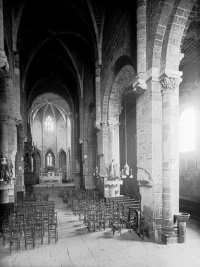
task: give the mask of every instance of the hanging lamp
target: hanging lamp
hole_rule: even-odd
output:
[[[127,131],[126,122],[127,124],[126,119],[127,121],[126,116],[126,93],[125,96],[125,118],[124,122],[125,130],[125,156],[126,162],[123,169],[122,170],[122,174],[121,176],[123,179],[130,175],[130,178],[133,178],[132,171],[132,169],[130,169],[127,163]]]

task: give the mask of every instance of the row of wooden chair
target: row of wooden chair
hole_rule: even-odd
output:
[[[103,228],[104,230],[107,225],[112,228],[113,236],[118,229],[120,235],[122,227],[126,227],[130,233],[133,229],[140,237],[148,236],[149,229],[147,224],[145,220],[141,214],[141,205],[140,201],[123,196],[115,197],[109,197],[102,199],[98,199],[97,196],[92,194],[85,191],[80,191],[74,190],[71,193],[69,188],[68,191],[59,196],[63,198],[63,202],[67,203],[67,207],[72,209],[74,215],[79,215],[79,220],[83,220],[85,224],[89,231]]]
[[[57,213],[55,212],[54,201],[40,201],[38,202],[32,199],[31,201],[25,201],[15,206],[13,210],[10,214],[8,218],[4,219],[2,226],[2,231],[3,243],[4,247],[7,240],[10,246],[10,253],[12,250],[12,246],[16,244],[17,246],[17,252],[20,248],[20,244],[22,240],[24,240],[25,248],[30,244],[34,250],[36,239],[40,239],[42,245],[43,241],[46,231],[48,236],[48,244],[53,237],[56,243],[58,241],[57,220]]]

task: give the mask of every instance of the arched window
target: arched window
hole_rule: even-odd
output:
[[[52,164],[53,162],[51,153],[50,152],[47,156],[47,166],[52,166]]]
[[[53,166],[53,160],[52,155],[53,154],[49,153],[47,155],[47,166]]]
[[[180,117],[179,128],[179,141],[180,139],[179,146],[179,151],[182,152],[190,152],[195,150],[195,139],[196,121],[195,110],[192,108],[186,108],[182,113]]]
[[[50,171],[54,171],[55,165],[55,158],[54,153],[50,150],[46,153],[45,158],[45,164],[46,172]]]
[[[51,116],[47,116],[49,117],[46,117],[45,124],[45,131],[48,132],[53,132],[53,127],[54,129],[53,125],[54,127],[53,123],[53,120]]]

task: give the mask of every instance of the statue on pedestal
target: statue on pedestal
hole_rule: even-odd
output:
[[[6,181],[4,182],[9,182],[10,178],[8,165],[7,158],[5,156],[1,155],[0,156],[0,180],[1,182]]]
[[[120,177],[119,168],[118,170],[118,166],[119,165],[115,164],[115,160],[113,158],[112,160],[109,171],[109,176],[111,180],[114,180],[119,178]]]

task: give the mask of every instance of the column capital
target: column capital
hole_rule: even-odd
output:
[[[0,124],[4,124],[2,123],[7,124],[9,124],[14,122],[16,124],[17,119],[14,117],[12,117],[8,115],[0,115]]]
[[[8,115],[0,115],[0,124],[4,124],[2,123],[7,124],[8,124],[8,122],[10,118],[10,116]]]
[[[139,95],[140,95],[146,91],[147,89],[147,85],[144,79],[143,78],[139,78],[138,76],[134,79],[133,84],[133,91]]]
[[[119,127],[120,123],[119,125],[119,122],[115,121],[117,122],[108,121],[108,125],[109,129],[116,129],[114,128]]]
[[[4,68],[5,72],[8,72],[9,70],[9,66],[8,62],[7,57],[4,50],[0,50],[0,68]]]
[[[19,125],[23,125],[23,121],[22,118],[20,118],[16,120],[16,125],[19,126]]]
[[[181,75],[182,77],[182,72],[178,71],[177,72],[173,71],[174,72],[168,71],[167,70],[160,76],[159,80],[161,85],[161,92],[162,94],[167,93],[173,93],[177,87],[178,87],[182,80]]]
[[[97,119],[94,123],[94,128],[98,131],[102,130],[101,129],[101,122],[98,122]]]

